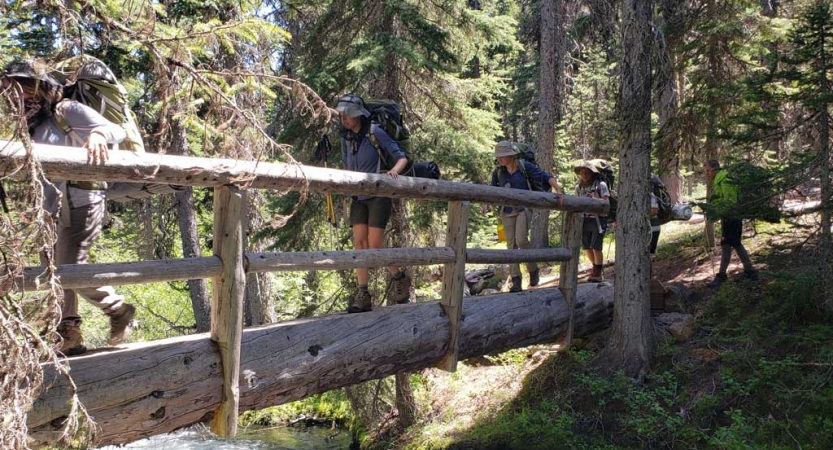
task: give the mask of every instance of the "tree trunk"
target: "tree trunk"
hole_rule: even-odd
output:
[[[652,329],[650,317],[650,256],[648,251],[650,240],[649,210],[651,137],[651,82],[650,61],[652,38],[651,28],[652,2],[648,0],[625,0],[622,7],[623,29],[623,55],[620,105],[622,140],[619,158],[620,168],[618,223],[616,230],[616,261],[614,305],[614,314],[609,345],[600,358],[608,367],[623,371],[626,375],[642,380],[649,369],[652,351]]]
[[[253,410],[297,400],[319,393],[367,381],[434,366],[445,353],[449,338],[449,322],[438,301],[376,309],[364,314],[336,314],[244,330],[241,344],[240,411]],[[68,360],[79,398],[100,427],[99,444],[120,444],[167,432],[210,419],[220,400],[222,389],[222,366],[218,349],[205,334],[121,346],[118,351],[100,352]],[[556,342],[564,337],[570,315],[559,289],[539,289],[520,293],[466,298],[463,305],[464,320],[460,336],[460,358],[468,358],[541,343]],[[33,438],[40,443],[53,443],[65,416],[70,413],[68,400],[73,393],[65,377],[56,376],[52,364],[45,364],[44,379],[54,381],[38,398],[28,415],[28,427]],[[606,328],[611,321],[613,286],[579,285],[577,292],[575,314],[575,336],[582,337]]]
[[[672,205],[680,203],[682,188],[682,178],[680,169],[682,145],[681,131],[677,123],[677,119],[680,101],[677,88],[677,72],[670,38],[667,34],[657,41],[659,59],[657,73],[661,84],[656,107],[659,120],[656,153],[658,165],[658,174],[668,191]],[[672,8],[678,8],[677,1],[662,1],[661,13],[657,20],[658,29],[667,30],[676,13]]]
[[[187,187],[181,191],[175,194],[183,255],[184,258],[193,258],[202,256],[199,239],[193,192],[193,188]],[[207,283],[205,279],[194,279],[187,281],[197,332],[207,332],[210,328],[210,297]],[[179,119],[171,118],[170,122],[171,126],[171,142],[168,150],[171,154],[180,155],[188,155],[187,131]]]
[[[539,51],[540,55],[539,106],[537,133],[537,160],[541,168],[548,172],[553,173],[556,128],[560,125],[562,118],[564,61],[567,35],[564,29],[564,0],[542,0],[541,5],[541,22]],[[549,245],[549,210],[533,209],[531,243],[534,248],[543,248]]]
[[[244,320],[247,326],[254,326],[278,322],[277,309],[275,305],[275,300],[271,293],[274,280],[274,274],[269,272],[249,273],[247,277],[245,299]],[[264,250],[264,245],[259,242],[253,243],[250,238],[253,230],[259,230],[265,224],[260,212],[261,195],[259,191],[248,191],[247,218],[247,231],[245,235],[245,248],[252,252],[260,252]]]
[[[833,255],[833,242],[831,242],[831,213],[833,213],[833,198],[831,192],[830,161],[830,116],[828,106],[825,102],[821,107],[819,113],[819,135],[820,149],[819,154],[821,165],[821,240],[820,279],[822,283],[822,290],[824,301],[824,307],[829,311],[833,311],[833,269],[831,265],[831,255]],[[829,96],[831,89],[826,75],[822,77],[821,92]]]

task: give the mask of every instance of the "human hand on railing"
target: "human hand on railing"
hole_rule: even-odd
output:
[[[87,162],[94,165],[107,163],[108,157],[108,145],[106,137],[100,133],[94,131],[90,134],[88,139],[84,146],[87,151]]]
[[[393,178],[397,178],[399,174],[395,171],[394,170],[390,170],[385,173]]]

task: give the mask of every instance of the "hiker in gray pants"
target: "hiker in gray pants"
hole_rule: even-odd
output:
[[[126,133],[122,127],[110,122],[94,110],[75,101],[61,100],[62,86],[42,68],[26,62],[17,61],[7,65],[1,76],[3,89],[15,89],[23,101],[31,139],[34,143],[79,147],[87,149],[88,161],[94,165],[107,163],[109,145],[118,143],[125,139]],[[56,264],[83,264],[87,262],[90,249],[100,232],[105,210],[105,183],[86,181],[64,181],[44,185],[45,210],[58,215],[58,233],[54,256]],[[81,288],[64,291],[61,321],[57,330],[63,339],[60,350],[66,356],[84,353],[86,349],[80,327],[82,321],[78,311],[78,293],[110,317],[109,344],[115,345],[123,341],[129,331],[129,326],[135,314],[135,308],[129,304],[109,286],[95,288]],[[58,126],[58,116],[69,128]]]
[[[492,173],[491,186],[533,191],[533,183],[542,185],[547,184],[557,192],[562,193],[557,181],[553,176],[527,161],[520,159],[521,153],[518,146],[508,141],[501,141],[496,144],[494,155],[500,165]],[[500,209],[500,219],[503,225],[506,237],[507,249],[528,249],[532,248],[528,238],[532,214],[531,209],[523,207],[503,206]],[[522,292],[522,275],[520,269],[520,264],[509,264],[511,279],[510,292]],[[526,262],[529,275],[529,286],[533,287],[538,285],[540,280],[538,264],[534,262]]]

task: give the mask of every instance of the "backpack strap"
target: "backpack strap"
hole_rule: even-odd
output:
[[[369,141],[373,146],[377,152],[379,158],[377,164],[377,174],[381,172],[382,165],[382,161],[384,158],[382,151],[377,138],[374,133],[378,125],[371,123],[369,132],[366,136]],[[384,165],[387,166],[387,163]]]
[[[530,191],[534,191],[532,182],[531,181],[530,176],[525,166],[525,160],[523,159],[518,159],[517,161],[517,165],[519,169],[524,177],[527,183],[528,188]]]
[[[70,138],[74,147],[82,147],[85,143],[77,133],[73,129],[66,117],[66,109],[72,100],[68,99],[65,99],[56,104],[52,118],[53,123]]]

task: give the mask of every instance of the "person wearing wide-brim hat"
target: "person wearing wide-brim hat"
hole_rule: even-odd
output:
[[[126,132],[121,126],[111,122],[91,108],[73,100],[61,100],[63,86],[49,74],[45,64],[26,61],[16,61],[7,65],[0,74],[3,90],[13,90],[23,102],[25,116],[31,139],[34,143],[85,148],[91,164],[106,164],[108,157],[108,145],[121,143],[126,137]],[[105,211],[105,183],[86,181],[59,181],[43,184],[45,209],[58,216],[57,239],[54,250],[54,264],[86,264],[91,247],[101,232]],[[84,353],[86,348],[82,334],[77,294],[82,296],[110,318],[110,333],[108,341],[111,345],[119,344],[127,337],[136,309],[110,286],[78,288],[64,291],[61,320],[57,329],[63,340],[59,351],[68,356]],[[59,109],[65,123],[60,127],[54,116]]]
[[[603,281],[603,255],[602,251],[604,238],[607,226],[605,218],[595,214],[583,213],[582,244],[588,258],[593,265],[592,271],[588,281],[593,282]],[[580,178],[576,190],[576,195],[609,201],[610,195],[609,188],[605,182],[599,179],[599,169],[590,161],[583,160],[573,166],[574,173]]]
[[[543,186],[547,184],[561,194],[560,188],[555,177],[540,169],[537,165],[518,157],[522,155],[520,148],[517,144],[509,141],[501,141],[496,144],[494,153],[499,165],[492,174],[491,186],[495,186],[525,190],[534,190],[533,186]],[[503,206],[500,209],[500,219],[504,227],[508,249],[519,248],[527,249],[532,247],[528,238],[531,219],[531,210],[523,207]],[[510,264],[510,271],[512,279],[510,292],[520,292],[522,288],[522,277],[519,264]],[[537,286],[539,282],[539,269],[537,263],[531,262],[526,264],[529,272],[529,286]]]
[[[341,146],[345,169],[365,173],[383,173],[395,178],[402,174],[408,163],[407,157],[395,140],[386,133],[382,127],[372,125],[370,119],[371,115],[360,96],[353,94],[341,96],[336,107],[341,119]],[[383,197],[353,196],[350,210],[350,223],[353,231],[354,245],[356,249],[375,249],[384,247],[384,232],[392,212],[392,199]],[[387,268],[391,276],[387,291],[387,298],[392,303],[408,303],[410,295],[411,279],[400,267],[391,265]],[[373,299],[368,289],[368,268],[357,268],[358,290],[347,309],[347,313],[357,313],[371,311]],[[386,161],[396,161],[393,167],[384,171],[381,158],[384,151]]]

